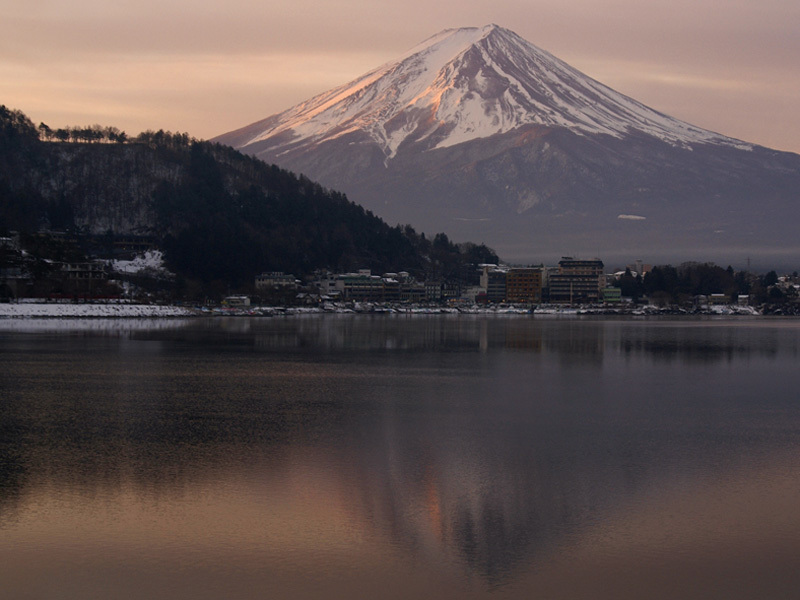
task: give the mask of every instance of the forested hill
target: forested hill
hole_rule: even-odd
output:
[[[87,236],[146,236],[165,252],[169,267],[183,277],[204,282],[222,280],[234,287],[251,281],[261,271],[277,270],[299,274],[322,268],[343,271],[369,267],[376,272],[407,270],[413,272],[441,271],[443,275],[463,268],[466,263],[490,262],[498,258],[486,247],[467,243],[457,247],[442,233],[427,239],[408,226],[391,226],[337,192],[327,190],[312,181],[220,145],[190,139],[187,135],[148,131],[130,140],[116,129],[86,128],[86,135],[57,135],[44,125],[36,127],[23,113],[0,106],[0,235],[9,231],[32,232],[52,229]]]

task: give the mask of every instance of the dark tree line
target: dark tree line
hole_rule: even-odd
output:
[[[733,300],[739,295],[749,295],[757,302],[779,301],[784,299],[784,293],[777,287],[778,277],[776,272],[772,271],[760,276],[744,271],[736,271],[730,266],[723,268],[712,263],[685,263],[677,267],[671,265],[657,266],[647,273],[635,289],[638,295],[645,294],[650,298],[676,304],[689,302],[694,297],[700,295],[723,294]],[[626,296],[624,287],[622,293]]]
[[[162,129],[156,131],[149,130],[142,132],[137,136],[129,140],[132,143],[144,144],[152,148],[165,148],[173,150],[186,150],[197,140],[186,133],[165,131]]]
[[[52,129],[44,123],[40,123],[37,129],[39,138],[44,141],[54,141],[65,142],[70,141],[74,143],[124,143],[128,141],[127,134],[115,127],[105,127],[98,125],[93,125],[81,127],[68,127]]]
[[[126,132],[112,126],[93,125],[78,127],[66,127],[53,129],[44,123],[40,123],[38,127],[33,130],[41,141],[52,142],[95,143],[133,143],[144,144],[152,148],[186,149],[197,140],[186,133],[165,131],[163,129],[157,131],[147,130],[134,137],[129,137]]]

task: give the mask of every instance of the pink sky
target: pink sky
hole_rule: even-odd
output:
[[[677,0],[656,4],[632,0],[501,0],[491,3],[462,0],[383,2],[372,0],[158,0],[70,0],[3,0],[3,17],[0,21],[0,104],[23,110],[35,123],[44,122],[52,127],[95,124],[114,125],[133,135],[148,128],[183,131],[200,138],[209,138],[274,114],[329,88],[342,84],[395,57],[444,28],[495,24],[506,27],[600,81],[660,111],[717,132],[778,149],[800,152],[800,4],[795,0]]]

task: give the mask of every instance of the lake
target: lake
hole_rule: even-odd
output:
[[[602,318],[326,315],[294,318],[161,320],[0,320],[0,598],[49,599],[475,598],[622,599],[794,598],[800,588],[800,320],[757,318],[606,319]]]

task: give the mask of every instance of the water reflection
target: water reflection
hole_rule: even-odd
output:
[[[176,322],[172,329],[135,329],[115,338],[106,333],[5,332],[0,339],[4,370],[0,377],[0,529],[7,534],[0,555],[14,566],[13,543],[58,553],[46,540],[63,538],[70,527],[113,548],[135,562],[142,546],[190,556],[203,568],[223,554],[227,561],[221,580],[244,570],[247,582],[282,576],[289,591],[304,577],[301,565],[315,570],[321,589],[338,581],[340,594],[365,592],[365,563],[379,579],[398,578],[398,597],[442,587],[441,598],[489,594],[527,595],[538,586],[567,586],[580,598],[580,586],[566,575],[570,557],[579,557],[587,579],[620,571],[614,557],[638,565],[658,580],[657,560],[675,551],[706,561],[726,543],[759,544],[780,563],[800,554],[796,538],[756,536],[753,531],[800,531],[793,511],[766,517],[797,495],[800,412],[781,384],[796,371],[799,327],[793,322],[661,322],[451,318],[332,318]],[[696,540],[687,534],[705,515],[710,526]],[[82,546],[83,560],[97,548]],[[680,533],[683,542],[665,542]]]

